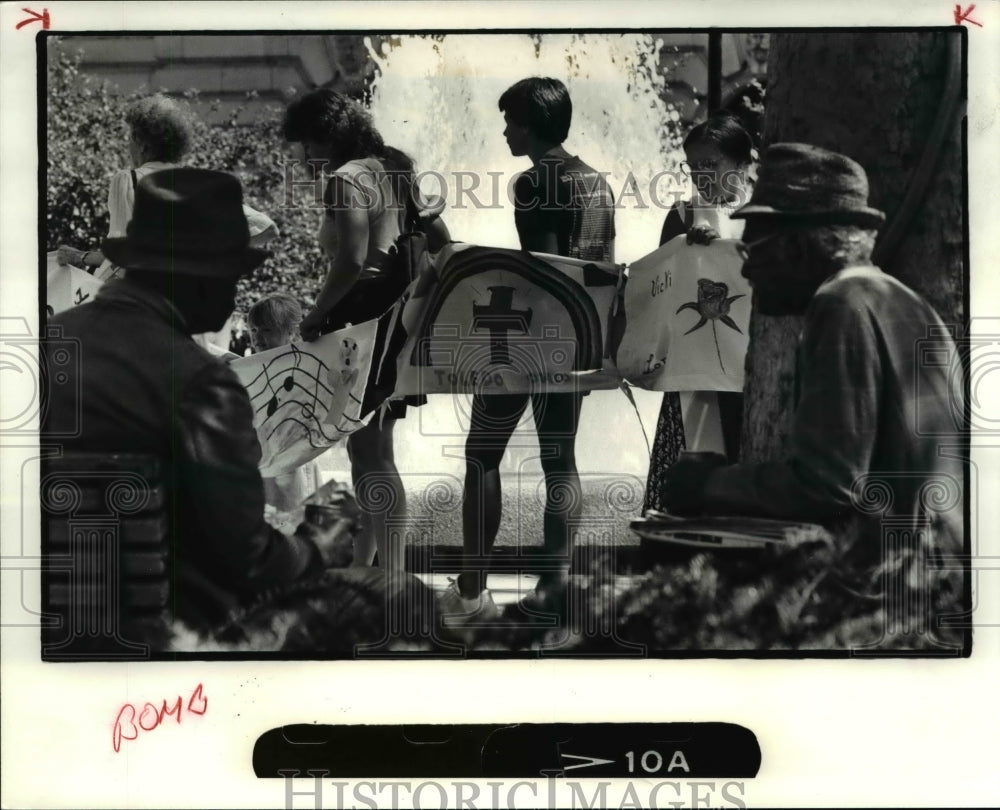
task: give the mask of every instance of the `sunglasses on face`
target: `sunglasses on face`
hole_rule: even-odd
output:
[[[743,262],[749,261],[752,250],[757,247],[782,235],[784,232],[778,231],[751,242],[740,242],[736,247],[737,252]]]

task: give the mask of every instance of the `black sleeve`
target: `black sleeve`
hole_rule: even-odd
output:
[[[572,222],[572,213],[569,207],[568,192],[557,179],[557,164],[550,161],[521,174],[515,182],[515,221],[522,249],[532,251],[546,251],[550,235],[555,235],[557,244],[562,247],[567,241]]]
[[[662,246],[677,236],[687,233],[688,229],[678,210],[678,205],[675,203],[669,211],[665,219],[661,232],[659,244]]]
[[[212,363],[188,387],[178,406],[179,444],[177,517],[183,530],[192,534],[182,540],[189,552],[199,557],[187,561],[231,591],[247,596],[317,571],[323,566],[318,548],[310,541],[297,537],[287,538],[264,521],[264,489],[258,467],[261,451],[253,425],[252,407],[246,391],[232,371],[224,363]]]

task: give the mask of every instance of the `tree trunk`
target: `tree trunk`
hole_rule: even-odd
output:
[[[960,32],[776,34],[771,37],[763,143],[806,142],[845,154],[864,166],[870,182],[870,204],[888,215],[880,240],[900,210],[922,161],[931,158],[932,171],[896,247],[882,259],[882,269],[904,282],[933,304],[946,324],[962,324],[966,316],[963,264],[964,215],[963,146],[959,114],[947,115],[940,149],[924,156],[944,100],[949,66],[958,53]],[[754,312],[750,324],[743,459],[753,461],[780,456],[791,417],[794,351],[801,318],[768,318]]]

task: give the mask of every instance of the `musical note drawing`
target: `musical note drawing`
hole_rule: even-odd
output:
[[[267,416],[270,417],[275,413],[278,405],[278,398],[276,393],[274,391],[269,375],[266,379],[266,382],[272,393],[271,397],[268,401],[266,405]],[[265,370],[265,376],[266,374],[266,368]]]
[[[232,362],[231,366],[246,387],[254,412],[254,420],[262,450],[262,469],[290,468],[316,456],[317,452],[336,443],[365,424],[360,412],[373,349],[374,326],[357,325],[306,344],[296,343]]]
[[[287,354],[282,354],[275,358],[263,368],[268,387],[272,394],[266,405],[267,416],[272,417],[279,407],[281,401],[273,386],[269,370],[272,364],[284,358]],[[293,366],[287,370],[287,375],[282,382],[281,389],[290,394],[295,386],[294,372],[299,369],[302,353],[295,344],[291,344],[289,348],[294,360]],[[314,410],[308,403],[303,403],[302,407],[305,414],[307,408]],[[314,400],[317,394],[314,390],[313,394]]]
[[[297,415],[282,413],[282,418],[271,427],[271,434],[287,420],[299,422],[309,431],[311,427],[297,418],[299,414],[307,420],[314,419],[321,406],[320,395],[333,399],[334,391],[321,380],[320,373],[328,377],[329,367],[313,353],[303,351],[293,343],[287,350],[273,357],[262,366],[260,372],[247,386],[252,402],[265,401],[255,408],[255,412],[265,411],[267,420],[271,420],[279,411],[284,412],[290,406],[297,407]],[[320,440],[332,441],[335,437],[326,435],[319,429]],[[303,360],[311,367],[303,367]],[[254,391],[259,384],[260,390]]]

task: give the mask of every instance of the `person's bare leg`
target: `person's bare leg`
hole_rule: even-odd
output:
[[[466,474],[462,508],[463,548],[466,557],[488,556],[491,551],[500,526],[502,507],[502,495],[499,467],[510,438],[527,404],[527,397],[519,394],[473,397],[471,424],[466,443]],[[458,589],[465,599],[477,598],[486,586],[487,570],[463,572],[458,578]]]
[[[405,489],[394,461],[393,440],[394,419],[386,418],[380,428],[376,414],[368,425],[351,435],[347,443],[352,465],[352,477],[361,512],[361,530],[356,537],[353,566],[371,566],[377,549],[379,567],[402,571],[405,563],[402,541],[406,510],[406,498]],[[396,542],[389,542],[394,534]]]
[[[537,589],[543,596],[548,591],[557,591],[566,585],[574,538],[582,511],[582,490],[575,457],[575,442],[583,395],[578,393],[534,395],[532,404],[541,453],[541,462],[546,484],[546,503],[544,515],[544,550],[555,570],[541,573]]]

